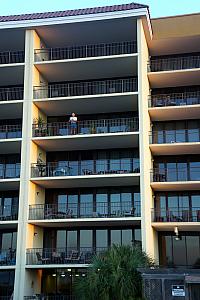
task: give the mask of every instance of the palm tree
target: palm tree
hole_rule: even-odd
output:
[[[137,269],[140,267],[148,267],[153,264],[152,260],[143,252],[139,246],[123,246],[113,245],[110,249],[103,253],[98,255],[94,258],[85,278],[80,278],[75,284],[75,288],[77,293],[78,299],[83,300],[142,300],[142,279],[140,274]]]

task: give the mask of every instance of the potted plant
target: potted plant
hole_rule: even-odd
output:
[[[45,123],[42,117],[40,116],[37,117],[39,118],[35,118],[33,123],[34,125],[34,135],[37,136],[45,136],[46,134],[46,129],[47,129],[45,125]]]

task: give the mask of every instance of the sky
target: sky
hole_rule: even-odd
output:
[[[0,0],[0,16],[6,15],[39,12],[53,11],[62,10],[73,9],[98,6],[110,5],[134,2],[150,5],[151,18],[181,14],[196,13],[200,12],[200,0],[140,0],[136,1],[132,0],[6,0]]]

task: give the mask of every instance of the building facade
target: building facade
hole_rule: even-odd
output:
[[[80,276],[85,277],[93,256],[104,251],[113,244],[140,245],[155,261],[158,267],[154,270],[142,270],[145,284],[146,299],[174,299],[172,292],[184,290],[185,299],[198,299],[199,292],[200,242],[199,224],[200,218],[200,76],[200,15],[189,15],[151,20],[148,7],[140,4],[130,4],[60,12],[16,16],[0,17],[0,231],[0,299],[41,299],[74,300],[73,281]],[[73,112],[77,116],[77,122],[68,122]],[[168,281],[168,295],[164,293],[165,285]]]

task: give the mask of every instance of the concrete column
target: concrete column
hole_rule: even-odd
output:
[[[30,175],[31,149],[32,141],[31,143],[32,127],[32,101],[33,97],[34,67],[34,46],[37,36],[34,30],[27,30],[25,36],[25,58],[24,81],[24,94],[23,117],[22,147],[21,150],[21,171],[20,182],[19,205],[19,211],[17,243],[16,264],[15,278],[14,293],[14,300],[19,300],[23,299],[24,295],[24,290],[26,283],[25,275],[26,257],[26,249],[28,234],[27,229],[28,214],[30,183]]]
[[[152,161],[151,152],[149,146],[149,133],[151,129],[150,118],[148,111],[148,98],[150,90],[148,78],[147,73],[147,65],[149,57],[148,48],[143,26],[142,19],[138,19],[137,24],[137,29],[138,37],[137,35],[138,47],[138,87],[139,97],[138,101],[139,105],[139,117],[140,147],[140,175],[141,207],[141,215],[142,219],[141,223],[142,235],[142,243],[144,251],[157,261],[158,259],[158,253],[157,234],[154,230],[151,225],[151,210],[153,207],[153,203],[152,190],[150,184],[150,173],[152,166]]]

